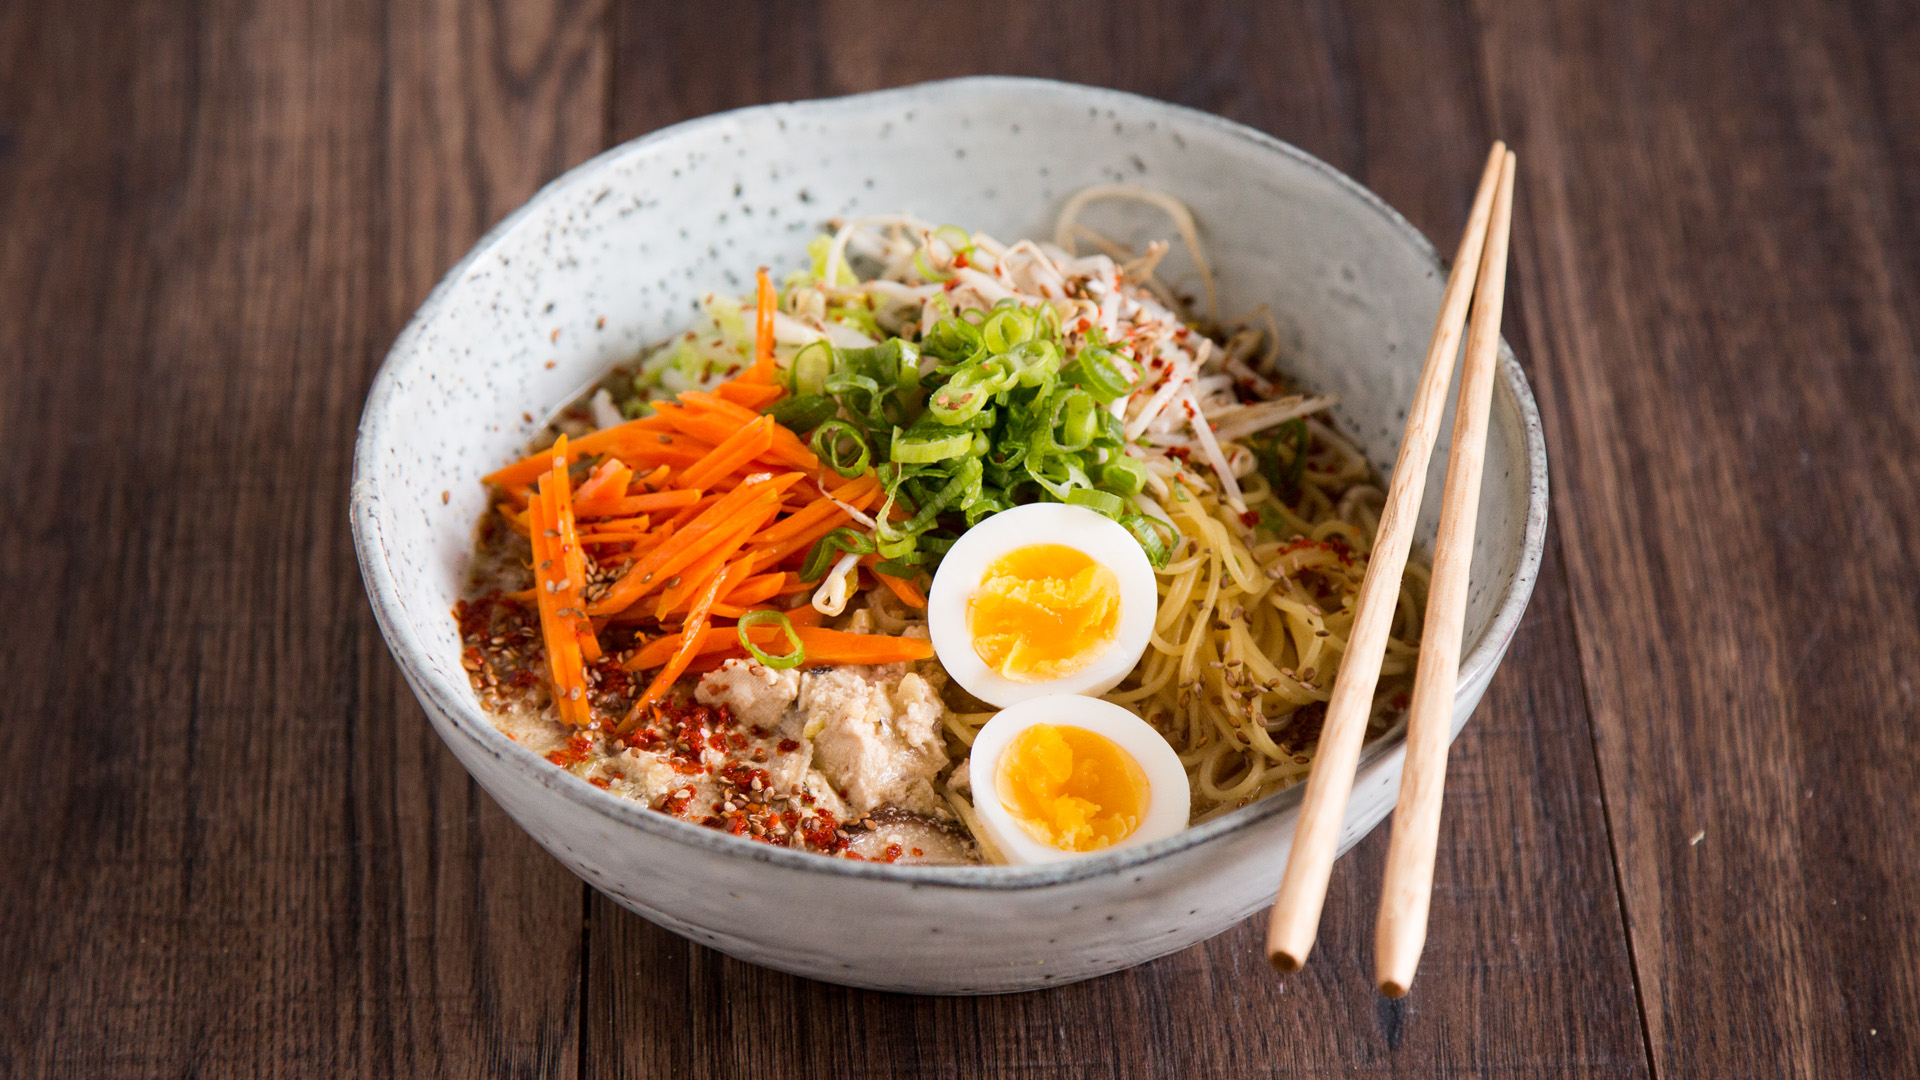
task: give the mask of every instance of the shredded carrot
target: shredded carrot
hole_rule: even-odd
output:
[[[541,478],[539,489],[530,501],[528,513],[535,572],[535,596],[547,658],[549,677],[557,710],[564,721],[582,727],[589,719],[589,706],[585,699],[584,660],[578,638],[563,612],[577,610],[567,595],[576,582],[567,578],[567,556],[562,550],[557,508],[548,475]],[[552,456],[555,469],[565,474],[565,445],[564,436]]]
[[[801,586],[796,575],[784,571],[741,578],[731,585],[731,590],[722,595],[729,605],[751,605],[760,603],[784,593],[797,591]],[[744,563],[735,563],[744,567]]]
[[[616,498],[624,495],[633,473],[632,469],[616,458],[609,458],[602,461],[588,478],[573,493],[576,515],[580,515],[582,506],[602,498]]]
[[[621,518],[656,510],[677,509],[699,502],[702,493],[697,490],[668,490],[634,495],[614,495],[589,503],[577,504],[576,511],[579,516],[591,518]]]
[[[682,633],[682,642],[633,707],[635,711],[640,710],[661,697],[684,671],[697,653],[698,646],[708,625],[711,608],[715,602],[723,579],[716,577],[700,595],[686,621]]]
[[[930,658],[934,654],[931,642],[925,638],[887,636],[851,633],[818,627],[800,626],[795,632],[806,651],[806,663],[875,665],[905,662]]]
[[[776,374],[774,355],[775,345],[775,314],[777,295],[772,284],[768,268],[763,266],[756,271],[756,296],[754,365],[738,379],[751,384],[772,384]]]
[[[934,654],[928,639],[851,633],[804,624],[789,615],[805,653],[805,663],[881,665],[928,659]],[[624,663],[629,670],[647,670],[665,664],[684,653],[689,657],[730,651],[742,656],[738,626],[705,627],[690,647],[686,632],[665,635],[648,643]],[[784,630],[774,624],[748,628],[746,637],[759,647],[784,639]]]
[[[904,603],[913,608],[926,609],[928,602],[927,598],[915,582],[883,573],[876,568],[879,561],[878,555],[866,555],[860,561],[861,565],[866,566],[876,579]]]
[[[655,609],[656,618],[662,618],[679,609],[704,588],[715,575],[730,576],[722,585],[719,595],[724,597],[731,590],[733,581],[745,576],[742,567],[724,568],[726,563],[746,541],[776,511],[771,507],[766,507],[755,513],[744,517],[735,525],[727,526],[724,534],[716,534],[711,546],[681,572],[677,585],[671,581],[661,594]]]
[[[542,481],[542,490],[548,490],[548,506],[552,513],[552,527],[557,533],[558,550],[566,575],[557,595],[565,604],[557,612],[578,640],[585,662],[598,661],[602,653],[593,629],[584,612],[585,554],[577,534],[577,524],[573,509],[567,468],[564,462],[566,441],[563,435],[557,446],[554,468]]]
[[[739,407],[709,395],[702,395],[705,401],[695,400],[681,407],[664,402],[656,404],[657,415],[673,430],[711,445],[723,440],[746,422],[739,416]],[[771,463],[799,469],[815,475],[821,468],[819,460],[791,431],[777,424],[774,429],[774,443],[763,458]]]
[[[774,446],[768,460],[804,469],[811,473],[819,472],[820,464],[816,455],[790,430],[782,426],[776,429]],[[687,391],[678,396],[690,411],[704,411],[731,417],[742,423],[748,422],[760,415],[756,411],[717,392],[713,394],[697,391]]]
[[[721,384],[715,388],[715,394],[727,400],[756,412],[762,411],[785,394],[785,390],[776,384],[768,385],[744,383],[736,379]]]
[[[654,639],[638,650],[622,665],[629,670],[646,670],[663,664],[684,646],[686,638],[684,630]],[[696,654],[723,652],[730,648],[738,655],[745,656],[745,651],[739,648],[737,625],[708,627],[703,631],[695,648]],[[803,606],[784,612],[796,630],[817,627],[821,614],[810,605]],[[784,631],[776,625],[769,624],[748,628],[748,638],[757,645],[764,645],[784,636]],[[713,610],[718,613],[719,604]]]
[[[773,445],[774,417],[762,415],[741,427],[731,436],[719,444],[703,459],[689,468],[682,474],[680,482],[683,487],[694,489],[706,488],[762,455]]]
[[[670,539],[628,567],[627,571],[587,610],[594,615],[611,614],[623,610],[664,583],[665,578],[697,557],[699,552],[694,543],[731,521],[735,514],[743,513],[756,503],[777,502],[781,492],[799,478],[799,474],[787,474],[763,481],[743,484],[714,503]]]
[[[635,468],[665,465],[682,468],[698,460],[711,450],[711,442],[679,433],[658,416],[651,416],[604,429],[571,441],[567,452],[568,464],[593,456],[610,455]],[[485,483],[496,485],[515,498],[523,497],[523,490],[550,468],[552,450],[542,450],[482,478]]]

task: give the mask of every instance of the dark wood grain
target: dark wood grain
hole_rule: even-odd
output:
[[[1912,1076],[1920,1072],[1920,892],[1916,646],[1920,646],[1920,359],[1913,320],[1920,309],[1920,24],[1911,5],[1621,4],[1608,18],[1532,5],[1480,5],[1484,53],[1499,117],[1512,128],[1526,175],[1518,283],[1537,305],[1525,337],[1541,371],[1573,605],[1656,1071],[1659,1075]]]
[[[0,858],[0,1076],[1296,1076],[1341,1075],[1920,1076],[1920,742],[1920,333],[1920,12],[1889,0],[1512,5],[1473,0],[898,5],[869,0],[461,3],[0,1],[0,460]],[[1259,964],[1257,923],[1139,969],[1057,991],[983,1000],[910,998],[833,988],[749,967],[668,935],[593,894],[545,856],[478,791],[432,734],[383,647],[362,595],[343,518],[353,430],[371,372],[406,317],[448,265],[542,182],[615,140],[718,109],[980,72],[1045,75],[1131,89],[1253,123],[1350,171],[1448,245],[1488,139],[1515,142],[1522,167],[1508,331],[1541,392],[1556,480],[1547,562],[1512,653],[1452,758],[1429,948],[1412,998],[1383,1004],[1368,984],[1383,832],[1338,864],[1315,965],[1283,981]]]
[[[562,11],[497,32],[488,13],[453,4],[390,19],[374,5],[114,4],[11,5],[0,24],[4,113],[0,113],[0,444],[8,459],[0,553],[5,602],[0,805],[0,912],[0,1073],[10,1076],[569,1074],[576,1066],[581,890],[481,795],[433,735],[387,656],[358,583],[344,516],[354,422],[375,362],[444,264],[547,175],[600,145],[605,83],[598,10]]]
[[[1262,962],[1257,918],[1216,940],[1141,968],[1054,992],[977,1000],[922,999],[833,988],[755,968],[682,941],[595,897],[585,1036],[593,1075],[729,1077],[1304,1076],[1375,1072],[1465,1076],[1497,1071],[1646,1075],[1645,1054],[1598,794],[1562,574],[1556,558],[1548,563],[1533,609],[1481,712],[1454,754],[1431,943],[1415,996],[1405,1005],[1383,1004],[1371,987],[1371,933],[1386,835],[1377,834],[1338,866],[1316,962],[1303,976],[1282,981]],[[1381,10],[1200,5],[1182,12],[1065,5],[1038,15],[1017,4],[977,4],[914,20],[888,18],[886,5],[830,2],[791,16],[747,5],[715,13],[623,7],[616,70],[616,131],[628,136],[697,114],[769,100],[840,93],[983,70],[1052,76],[1121,87],[1222,112],[1292,140],[1358,175],[1439,237],[1457,233],[1488,140],[1466,17],[1443,6]],[[746,68],[714,69],[700,58],[747,41],[755,54]]]

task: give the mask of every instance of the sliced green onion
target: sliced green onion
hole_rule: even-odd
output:
[[[835,417],[840,409],[838,403],[830,397],[818,394],[803,394],[786,398],[769,407],[767,411],[777,422],[797,433],[809,432]]]
[[[819,578],[838,558],[841,552],[846,552],[861,555],[875,553],[876,546],[872,538],[847,527],[840,527],[829,532],[814,544],[803,561],[799,574],[802,581],[810,582]]]
[[[815,395],[824,393],[827,376],[831,374],[834,364],[834,349],[825,339],[808,343],[795,356],[790,367],[794,393],[798,395]]]
[[[1156,570],[1164,569],[1169,562],[1171,551],[1168,540],[1162,538],[1162,531],[1175,532],[1173,525],[1154,517],[1138,513],[1124,515],[1118,519],[1119,523],[1129,531],[1141,545],[1150,562]]]
[[[995,311],[981,328],[983,342],[989,350],[996,354],[1003,354],[1033,336],[1033,320],[1026,312],[1017,307],[1009,306]]]
[[[871,459],[871,451],[866,440],[853,425],[844,420],[829,420],[822,423],[815,429],[810,441],[810,450],[844,479],[856,478],[865,472]],[[843,451],[843,440],[851,439],[859,456],[849,461],[845,455],[854,451]]]
[[[893,432],[890,450],[890,459],[909,464],[928,464],[945,460],[969,453],[974,446],[974,434],[964,429],[942,434],[936,434],[923,431],[904,432],[896,426]]]
[[[1120,497],[1109,492],[1091,488],[1084,488],[1071,491],[1065,500],[1068,504],[1091,509],[1109,518],[1118,518],[1125,504]]]
[[[953,225],[942,225],[932,232],[933,238],[940,240],[948,246],[950,250],[957,254],[972,250],[973,244],[971,235],[961,228]]]
[[[759,610],[742,615],[737,624],[737,636],[742,646],[760,663],[769,668],[781,670],[794,668],[805,661],[805,650],[789,617],[783,611]],[[791,647],[789,654],[776,656],[768,654],[752,642],[749,637],[749,629],[765,624],[775,624],[781,628]]]
[[[1146,468],[1132,457],[1119,456],[1103,465],[1100,471],[1101,486],[1124,496],[1137,494],[1144,489],[1147,479]]]
[[[1049,414],[1049,425],[1058,427],[1060,433],[1058,441],[1061,450],[1078,451],[1089,447],[1098,430],[1096,401],[1084,389],[1072,388],[1058,394],[1052,399]]]
[[[1121,368],[1124,361],[1110,350],[1098,347],[1088,347],[1081,351],[1069,374],[1074,383],[1092,394],[1104,405],[1125,395],[1130,389],[1134,379]]]

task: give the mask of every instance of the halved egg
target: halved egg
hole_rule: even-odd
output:
[[[1137,663],[1148,642],[1159,601],[1154,572],[1138,541],[1122,526],[1087,508],[1063,504],[1029,504],[994,514],[967,530],[944,556],[931,586],[928,607],[930,637],[943,668],[963,687],[982,701],[1002,706],[1053,693],[1101,694],[1118,684]]]
[[[1166,739],[1127,709],[1099,698],[1067,694],[1034,698],[1001,711],[981,728],[971,748],[969,776],[979,827],[1010,864],[1056,861],[1117,847],[1136,845],[1169,836],[1186,827],[1190,812],[1189,782],[1183,765]]]

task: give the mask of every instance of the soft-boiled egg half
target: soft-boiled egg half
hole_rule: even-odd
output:
[[[1137,540],[1121,525],[1085,507],[1037,502],[993,514],[967,530],[943,557],[929,592],[928,617],[931,641],[946,673],[977,698],[1002,707],[1048,694],[1101,694],[1118,684],[1136,665],[1148,642],[1157,610],[1158,594],[1153,569]]]
[[[980,828],[1009,864],[1030,864],[1062,860],[1115,847],[1138,845],[1172,835],[1186,827],[1190,813],[1189,782],[1178,756],[1164,737],[1126,708],[1098,698],[1065,694],[1031,699],[1001,711],[980,729],[970,750],[969,781]]]

